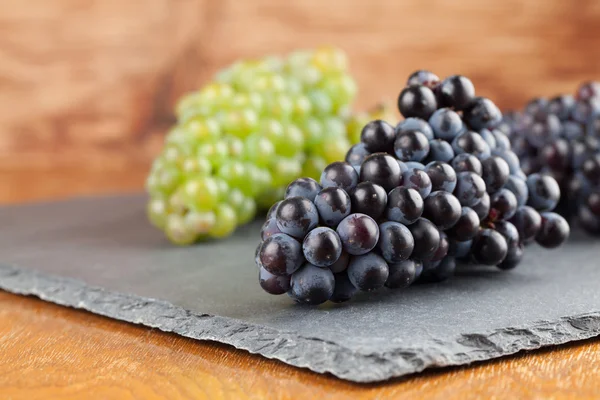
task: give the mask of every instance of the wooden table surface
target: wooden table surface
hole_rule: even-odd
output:
[[[265,398],[316,399],[344,398],[361,399],[372,398],[435,399],[506,398],[514,399],[529,398],[550,399],[599,398],[600,392],[600,341],[594,340],[515,356],[462,368],[446,369],[377,385],[357,385],[289,366],[216,343],[195,341],[143,327],[112,320],[80,311],[45,303],[37,299],[0,292],[0,399],[7,399],[222,399],[261,399]],[[0,170],[0,202],[7,203],[111,192],[141,190],[147,165],[105,170],[68,169],[34,170]]]

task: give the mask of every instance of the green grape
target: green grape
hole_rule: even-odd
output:
[[[308,97],[311,102],[312,106],[313,113],[318,116],[324,116],[329,115],[332,111],[333,107],[332,100],[328,97],[326,93],[320,90],[313,90],[308,93]]]
[[[268,188],[272,186],[272,176],[270,172],[267,168],[259,168],[259,170],[258,177],[256,182],[258,186],[261,189],[257,192],[259,193]]]
[[[167,215],[168,215],[167,204],[163,198],[151,198],[147,205],[146,211],[149,219],[151,223],[155,226],[160,229],[164,229],[166,225]]]
[[[293,96],[299,96],[303,94],[304,92],[304,87],[301,80],[287,75],[286,80],[286,93]]]
[[[320,88],[326,93],[333,103],[333,110],[337,112],[356,96],[357,88],[356,84],[352,78],[346,75],[339,75],[337,76],[329,78],[321,82]]]
[[[284,197],[287,186],[279,186],[281,187],[276,187],[262,192],[258,195],[256,200],[259,208],[266,210],[270,208],[274,203],[280,200]]]
[[[204,158],[196,157],[191,157],[185,159],[181,165],[181,170],[184,177],[188,177],[209,176],[212,171],[212,166],[208,160]]]
[[[265,109],[265,113],[280,121],[288,119],[292,114],[294,108],[294,104],[292,99],[289,95],[285,94],[275,94],[267,97],[267,101]]]
[[[214,178],[218,188],[218,202],[220,203],[227,202],[229,195],[231,189],[230,189],[229,185],[225,180],[217,178]]]
[[[183,176],[178,168],[174,166],[165,166],[150,174],[146,182],[146,187],[149,193],[152,195],[158,194],[169,195],[174,191],[183,180]]]
[[[327,137],[324,141],[322,145],[322,149],[320,154],[325,160],[327,164],[337,161],[344,161],[347,152],[350,146],[349,142],[344,138],[339,139],[337,138],[331,138]]]
[[[212,103],[215,102],[220,103],[232,97],[234,93],[234,89],[229,83],[212,82],[207,85],[199,92],[199,96],[202,102]]]
[[[221,134],[221,129],[219,124],[215,119],[209,118],[195,117],[186,121],[185,125],[183,125],[183,137],[187,143],[193,143],[198,144],[206,141],[210,141],[218,138]]]
[[[366,113],[358,113],[351,116],[347,119],[346,124],[347,136],[351,144],[356,144],[360,142],[361,135],[363,127],[369,122],[369,115]]]
[[[238,188],[244,191],[243,187],[247,186],[252,184],[252,182],[248,182],[247,178],[246,169],[244,163],[240,161],[235,160],[231,160],[226,162],[217,170],[217,176],[224,180],[228,183],[230,187],[234,188]]]
[[[303,164],[302,176],[309,177],[319,181],[322,172],[327,165],[327,163],[324,158],[314,155],[309,156]]]
[[[342,72],[346,70],[348,65],[348,61],[344,52],[338,49],[330,47],[322,47],[313,52],[310,63],[321,71],[329,71]]]
[[[236,214],[233,208],[226,204],[221,204],[217,206],[215,211],[216,217],[216,222],[212,229],[209,231],[209,235],[216,238],[224,238],[232,234],[235,229],[237,225],[237,219]]]
[[[309,117],[303,121],[303,124],[299,127],[303,131],[305,142],[305,146],[309,151],[313,151],[319,146],[323,139],[325,132],[323,123],[318,119],[313,117]]]
[[[186,95],[181,98],[177,103],[175,107],[176,113],[178,117],[182,116],[191,110],[197,107],[201,102],[201,97],[198,92],[194,92]]]
[[[168,210],[169,214],[174,214],[182,216],[186,214],[189,210],[184,193],[184,186],[182,185],[177,188],[170,196],[168,200]]]
[[[213,209],[218,204],[219,194],[219,190],[218,185],[214,179],[210,177],[202,177],[187,181],[183,186],[183,199],[186,205],[192,210],[209,211]]]
[[[192,146],[187,146],[183,143],[172,143],[167,145],[166,145],[160,157],[163,158],[165,164],[172,165],[176,165],[182,162],[186,158],[192,154]]]
[[[194,233],[194,235],[203,235],[208,234],[211,229],[215,226],[216,222],[216,217],[214,212],[210,211],[202,211],[198,212],[196,211],[192,211],[185,214],[184,221],[186,226],[188,230]]]
[[[253,219],[256,214],[257,207],[256,203],[254,199],[250,197],[245,197],[240,207],[236,208],[237,220],[238,224],[242,225],[247,223],[253,220]]]
[[[257,128],[259,123],[259,120],[257,112],[251,109],[243,109],[239,110],[232,110],[219,112],[217,116],[224,131],[237,137],[244,138]]]
[[[270,141],[274,145],[276,150],[281,147],[285,145],[284,140],[285,135],[284,128],[281,122],[275,119],[267,118],[262,121],[259,129],[261,134]]]
[[[302,50],[300,51],[296,51],[289,54],[285,63],[284,64],[284,70],[292,74],[297,70],[301,69],[307,65],[310,62],[311,54],[309,51]]]
[[[242,205],[244,201],[245,197],[241,190],[237,188],[234,188],[230,190],[229,195],[227,199],[224,203],[228,204],[229,205],[234,209],[239,209]]]
[[[271,74],[263,74],[265,75],[258,76],[254,83],[253,87],[250,90],[258,92],[281,93],[286,90],[286,84],[285,80],[281,75]]]
[[[232,98],[229,105],[231,109],[240,110],[247,109],[251,109],[258,113],[262,112],[264,105],[264,101],[262,96],[260,93],[253,92],[249,93],[236,93]]]
[[[191,244],[195,241],[197,236],[193,230],[189,229],[183,216],[175,214],[170,214],[167,218],[165,229],[166,235],[171,242],[178,245],[187,245]]]
[[[253,164],[249,163],[244,163],[245,171],[245,179],[244,184],[240,187],[242,191],[246,196],[255,197],[259,193],[261,189],[260,185],[261,173],[261,168]]]
[[[274,72],[278,72],[278,73],[282,71],[285,64],[283,59],[281,57],[274,55],[273,55],[265,57],[262,61],[262,63],[267,70]]]
[[[275,153],[275,147],[269,139],[259,134],[252,134],[245,139],[244,146],[244,159],[255,164],[255,165],[263,167],[267,165]]]
[[[222,141],[215,141],[211,142],[207,142],[197,147],[197,156],[201,158],[208,160],[215,169],[222,165],[226,161],[228,157],[228,148],[226,143]]]
[[[305,118],[311,113],[312,109],[312,104],[308,97],[304,95],[298,95],[293,98],[292,118],[297,121],[300,121]]]
[[[304,145],[304,137],[302,131],[295,125],[291,123],[284,125],[284,134],[281,141],[276,145],[276,154],[286,157],[291,157],[303,151]]]
[[[340,118],[336,117],[328,117],[323,119],[323,128],[325,133],[324,136],[324,141],[332,138],[345,139],[346,135],[347,129],[344,123]]]
[[[228,155],[230,159],[239,159],[243,156],[244,150],[244,142],[240,139],[234,136],[227,135],[223,138],[226,143],[228,148]]]
[[[302,172],[302,166],[300,162],[294,159],[282,157],[275,157],[272,162],[271,166],[273,185],[278,186],[286,186],[292,181],[300,176]]]

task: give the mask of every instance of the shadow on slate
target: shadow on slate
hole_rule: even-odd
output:
[[[296,305],[286,296],[272,296],[263,292],[258,284],[254,253],[258,240],[259,222],[241,229],[230,239],[185,248],[173,247],[145,221],[145,197],[139,196],[76,199],[63,202],[25,205],[0,208],[0,288],[16,293],[34,295],[51,302],[83,309],[109,317],[157,328],[193,338],[218,341],[296,366],[358,382],[372,382],[422,371],[427,368],[466,364],[475,361],[491,359],[523,350],[588,338],[600,334],[600,245],[580,235],[561,250],[547,251],[534,246],[528,249],[524,262],[515,271],[503,272],[491,267],[460,271],[457,278],[442,284],[420,285],[407,289],[358,295],[353,301],[338,305],[326,304],[317,308]]]

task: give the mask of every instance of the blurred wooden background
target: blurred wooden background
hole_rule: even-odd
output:
[[[352,69],[361,87],[357,107],[367,107],[380,100],[393,101],[408,74],[418,68],[428,68],[443,76],[456,72],[471,76],[480,93],[491,97],[504,108],[520,106],[530,96],[570,91],[583,79],[600,79],[600,2],[593,0],[397,0],[278,1],[272,0],[102,0],[4,0],[0,12],[0,164],[3,168],[83,165],[105,169],[123,168],[133,163],[147,164],[160,147],[162,133],[172,120],[172,108],[176,97],[204,83],[216,71],[239,57],[254,57],[328,43],[344,48],[349,55]]]

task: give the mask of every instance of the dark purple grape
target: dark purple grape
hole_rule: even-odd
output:
[[[505,133],[498,129],[494,129],[490,131],[494,137],[496,144],[496,149],[505,150],[511,150],[511,143],[509,138],[508,137]]]
[[[448,163],[453,159],[455,155],[453,150],[451,144],[447,142],[442,139],[437,139],[429,141],[429,153],[426,161],[430,162],[435,161],[440,161]]]
[[[344,250],[351,255],[361,255],[370,252],[377,244],[379,237],[379,229],[377,223],[370,217],[364,214],[359,214],[353,213],[340,222],[337,228],[337,232],[342,242]]]
[[[417,280],[417,265],[422,265],[421,261],[410,260],[404,260],[397,263],[392,263],[388,264],[389,270],[389,275],[387,280],[385,286],[389,288],[404,288],[409,286]]]
[[[595,235],[600,235],[600,218],[592,213],[587,207],[583,206],[578,208],[577,212],[578,220],[583,229],[590,234]]]
[[[561,95],[553,98],[548,102],[547,109],[548,112],[555,115],[562,121],[567,120],[570,116],[575,103],[573,96],[567,95]]]
[[[549,143],[545,144],[540,150],[538,154],[540,164],[556,171],[563,171],[570,165],[570,147],[568,142],[564,139],[557,139]]]
[[[271,206],[267,213],[266,220],[277,217],[276,216],[276,213],[279,207],[282,202],[282,200],[278,201]]]
[[[346,155],[345,160],[347,162],[354,167],[360,167],[365,159],[371,154],[366,148],[364,143],[358,143],[350,148]]]
[[[481,136],[480,134],[472,131],[465,131],[461,133],[453,140],[452,145],[454,151],[456,155],[466,153],[474,155],[480,159],[485,159],[491,155],[491,150],[489,146]]]
[[[432,128],[435,137],[450,142],[460,133],[464,130],[464,124],[459,114],[448,108],[440,108],[432,114],[429,120],[429,123]]]
[[[298,239],[303,239],[305,235],[317,225],[319,221],[319,214],[313,202],[303,197],[291,197],[283,200],[278,209],[276,215],[277,227],[284,233]]]
[[[517,210],[514,216],[509,220],[516,228],[519,234],[521,241],[526,242],[533,240],[541,228],[542,219],[538,211],[528,206],[520,206]]]
[[[394,189],[389,193],[385,216],[386,215],[387,220],[399,222],[406,225],[414,223],[422,215],[424,208],[424,202],[422,197],[417,190],[402,186]]]
[[[335,284],[334,292],[329,300],[335,303],[340,303],[348,301],[353,297],[357,290],[352,283],[351,283],[347,273],[345,271],[340,273],[334,274]]]
[[[427,173],[423,170],[412,168],[403,173],[402,178],[402,185],[405,187],[414,189],[418,191],[422,198],[426,198],[431,192],[432,188],[432,184],[430,179]]]
[[[455,195],[463,206],[471,207],[477,204],[482,198],[486,192],[486,185],[483,179],[478,175],[472,172],[461,172],[457,174],[457,184],[454,193]]]
[[[349,195],[343,189],[336,187],[328,187],[320,191],[315,198],[315,204],[322,223],[330,227],[337,227],[340,221],[351,214],[351,200]]]
[[[298,241],[291,237],[285,234],[275,234],[265,240],[262,245],[259,251],[259,259],[263,267],[270,273],[278,276],[289,275],[295,271],[304,263],[304,259],[302,251],[302,247]]]
[[[449,249],[449,239],[448,235],[444,232],[440,230],[440,240],[438,248],[434,254],[434,255],[430,261],[432,262],[439,261],[440,261],[447,256]]]
[[[482,172],[482,165],[480,160],[476,156],[467,153],[463,153],[458,155],[452,160],[451,164],[457,174],[461,172],[473,172],[476,174],[481,176]]]
[[[533,116],[535,118],[542,118],[548,114],[548,100],[544,98],[534,98],[527,103],[524,110],[526,114]]]
[[[316,194],[322,189],[318,182],[311,178],[298,178],[292,182],[288,185],[285,194],[285,198],[296,197],[304,197],[310,200],[310,201],[314,201]]]
[[[584,132],[581,124],[574,121],[564,121],[562,124],[562,132],[560,136],[570,141],[577,139],[583,136]]]
[[[425,218],[419,218],[416,222],[408,226],[414,238],[415,244],[411,258],[418,260],[424,261],[432,259],[440,244],[440,232],[434,224]]]
[[[495,137],[490,130],[486,129],[482,129],[479,133],[484,140],[488,145],[492,151],[496,148],[497,145]]]
[[[595,185],[600,185],[600,153],[596,153],[586,158],[581,167],[581,171],[584,177],[591,183]]]
[[[327,268],[320,268],[308,263],[306,263],[291,276],[291,284],[288,293],[293,300],[299,303],[305,304],[316,305],[326,302],[334,294],[335,280],[333,273]]]
[[[592,98],[588,99],[582,100],[577,100],[572,111],[572,119],[582,124],[586,124],[592,120],[600,114],[600,98]]]
[[[420,281],[424,282],[433,283],[443,282],[453,276],[456,268],[456,261],[454,257],[448,256],[442,260],[437,262],[429,268],[424,268],[423,273],[420,278]]]
[[[352,208],[352,212],[365,214],[376,220],[380,218],[386,209],[387,203],[387,192],[380,186],[371,182],[360,182],[350,195]]]
[[[408,118],[398,123],[395,129],[397,136],[405,132],[410,131],[418,131],[424,134],[430,140],[434,140],[434,134],[432,129],[428,122],[422,119],[418,118]]]
[[[350,255],[346,252],[342,250],[342,251],[339,257],[336,262],[330,265],[329,268],[334,274],[336,274],[346,270],[350,259]]]
[[[424,171],[425,169],[425,165],[419,162],[411,161],[404,163],[406,167],[406,169],[402,171],[402,175],[403,173],[411,169],[415,169]]]
[[[527,181],[528,190],[529,192],[528,205],[539,211],[549,211],[555,208],[560,198],[560,189],[558,184],[555,179],[550,176],[536,173],[528,176]]]
[[[592,157],[596,153],[596,149],[590,147],[588,143],[590,138],[579,138],[573,140],[569,143],[570,149],[570,166],[576,170],[580,170],[585,162]]]
[[[485,128],[493,128],[502,121],[502,114],[496,105],[489,99],[481,97],[476,97],[464,111],[463,118],[470,127],[475,130],[478,131]]]
[[[349,279],[358,290],[365,291],[372,291],[383,287],[389,275],[388,265],[383,258],[375,253],[372,252],[367,254],[351,257],[347,272]]]
[[[458,75],[453,75],[443,80],[438,86],[436,91],[438,102],[441,107],[449,107],[458,110],[462,110],[469,106],[475,98],[475,90],[474,86],[470,80],[464,76]]]
[[[592,213],[593,214],[597,216],[600,216],[600,192],[597,188],[595,190],[588,194],[585,198],[584,204]]]
[[[459,241],[449,236],[449,243],[448,256],[452,256],[459,260],[467,258],[470,253],[471,248],[473,240]]]
[[[447,163],[439,161],[434,161],[426,165],[425,171],[431,180],[432,186],[432,191],[438,191],[440,190],[452,193],[456,187],[457,177],[455,170]]]
[[[323,188],[332,187],[339,187],[343,189],[347,192],[350,192],[358,183],[358,175],[354,168],[348,162],[335,162],[328,165],[324,170],[320,178],[320,183]]]
[[[508,248],[518,245],[520,242],[520,238],[519,233],[516,227],[511,223],[507,221],[497,221],[494,225],[494,230],[499,233],[505,238]]]
[[[381,224],[379,227],[380,237],[379,235],[378,249],[385,260],[390,263],[396,263],[409,258],[412,253],[414,246],[414,240],[410,231],[406,226],[400,223],[392,221],[388,221]]]
[[[447,231],[449,236],[457,241],[462,242],[470,240],[476,236],[479,230],[480,219],[476,212],[472,209],[468,207],[462,207],[461,214],[458,220],[451,229]]]
[[[542,118],[537,118],[531,122],[529,129],[527,129],[526,134],[527,141],[534,147],[537,148],[541,147],[545,144],[554,140],[559,137],[562,131],[562,126],[558,117],[552,114],[548,114]]]
[[[423,217],[426,218],[435,224],[439,229],[443,230],[451,228],[459,219],[461,215],[461,205],[458,199],[450,193],[443,191],[437,191],[431,193],[424,201],[424,210]]]
[[[509,170],[511,175],[516,175],[521,174],[521,170],[520,161],[517,155],[513,151],[509,150],[504,150],[497,148],[492,151],[492,155],[502,158],[509,166]]]
[[[543,247],[551,249],[559,247],[568,239],[570,232],[570,228],[568,223],[561,215],[551,212],[541,212],[542,221],[541,228],[535,238],[536,242]]]
[[[286,293],[289,290],[291,277],[287,275],[283,276],[278,276],[272,274],[263,267],[260,267],[259,272],[259,281],[261,288],[270,294],[274,295],[278,295]]]
[[[370,181],[381,186],[388,192],[400,184],[402,179],[401,168],[396,159],[391,155],[384,153],[375,153],[366,158],[361,167],[360,180],[363,182]]]
[[[278,228],[276,218],[273,217],[266,220],[261,229],[261,238],[263,241],[269,237],[273,235],[278,233],[282,233],[280,229]]]
[[[485,183],[487,192],[490,194],[496,192],[505,185],[510,175],[510,168],[507,162],[503,159],[497,156],[492,156],[482,161],[482,177]]]
[[[583,100],[600,97],[600,82],[588,81],[581,84],[578,89],[576,96],[578,100]]]
[[[491,207],[491,203],[490,196],[486,193],[484,193],[484,194],[479,202],[471,207],[475,212],[481,220],[485,220],[487,217],[489,213]]]
[[[524,253],[524,244],[518,243],[508,248],[507,254],[505,258],[501,263],[496,266],[503,270],[510,270],[515,268],[521,261],[523,257]]]
[[[518,206],[522,206],[526,204],[529,195],[528,188],[527,184],[525,180],[514,175],[510,175],[504,187],[512,192],[516,196]]]
[[[304,256],[307,262],[319,267],[327,267],[335,263],[339,258],[342,252],[342,244],[340,239],[336,232],[330,228],[326,227],[317,227],[308,233],[304,239],[302,247]]]
[[[415,117],[427,120],[437,108],[437,103],[436,98],[432,90],[425,86],[421,85],[412,85],[402,90],[398,98],[398,108],[401,114],[406,118]]]
[[[375,120],[370,122],[362,129],[361,136],[361,140],[368,152],[372,153],[381,152],[392,152],[396,135],[394,127],[382,120]]]
[[[429,89],[433,89],[441,82],[438,76],[431,72],[426,70],[417,70],[410,75],[407,81],[407,86],[417,85],[421,85],[431,88]]]
[[[490,196],[490,209],[488,219],[493,222],[510,219],[516,212],[518,205],[516,196],[509,190],[505,188],[503,188]]]
[[[418,131],[407,131],[398,135],[394,143],[394,151],[398,159],[405,162],[408,161],[415,161],[420,162],[427,157],[429,150],[429,141],[425,135]]]
[[[500,264],[505,258],[507,254],[508,248],[506,240],[501,234],[491,229],[482,229],[474,239],[472,244],[471,251],[474,260],[480,264],[494,266]]]

